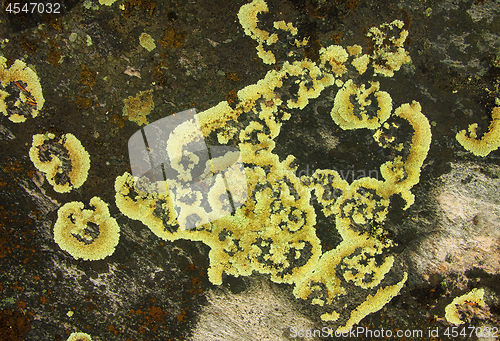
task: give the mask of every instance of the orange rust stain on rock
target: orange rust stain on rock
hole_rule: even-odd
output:
[[[21,309],[26,309],[26,302],[22,301],[18,301],[17,306]]]
[[[230,105],[235,103],[236,102],[238,97],[237,96],[237,92],[233,89],[229,91],[225,97],[225,99]]]
[[[186,32],[182,31],[177,31],[173,28],[171,27],[167,27],[164,32],[162,39],[159,41],[161,45],[165,48],[177,47],[181,47],[183,46],[187,36]]]
[[[84,64],[82,64],[81,67],[80,79],[80,83],[87,86],[91,89],[96,83],[96,75],[97,73],[93,71]]]
[[[177,318],[178,322],[186,322],[185,319],[187,315],[187,311],[185,311],[189,308],[187,308],[181,312],[176,318]]]
[[[360,4],[359,0],[350,0],[346,3],[346,7],[351,10],[355,9]]]
[[[153,306],[148,308],[149,312],[148,310],[149,319],[153,322],[159,322],[163,321],[163,316],[164,314],[162,308],[157,306]]]
[[[62,55],[61,51],[58,49],[50,49],[47,55],[47,62],[54,66],[58,66],[59,64],[60,59]]]
[[[78,111],[80,111],[82,109],[88,109],[92,106],[92,102],[93,103],[91,99],[84,97],[78,96],[74,103],[76,103],[78,107]]]
[[[24,335],[31,330],[31,324],[29,318],[24,314],[19,311],[5,310],[0,310],[0,334],[3,340],[8,340],[19,341],[24,340]]]
[[[119,334],[119,332],[113,325],[109,325],[108,327],[108,331],[113,332],[113,333],[115,336]]]
[[[144,11],[147,11],[150,16],[152,16],[155,8],[156,8],[156,2],[149,0],[127,0],[124,4],[125,8],[123,12],[123,16],[126,18],[133,14],[136,8],[139,8]]]
[[[122,117],[117,115],[118,114],[115,114],[111,117],[110,122],[114,123],[120,127],[121,128],[123,128],[124,124],[124,123],[126,119]]]
[[[235,72],[230,72],[226,73],[226,79],[233,81],[240,81],[241,79],[239,75]]]
[[[39,49],[38,42],[39,44],[39,40],[29,40],[27,36],[23,36],[20,38],[20,42],[19,44],[21,48],[30,54],[34,54],[38,53]]]

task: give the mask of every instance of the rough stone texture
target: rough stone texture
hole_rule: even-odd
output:
[[[414,240],[405,252],[409,258],[412,270],[412,275],[428,280],[434,274],[440,274],[446,276],[461,274],[474,269],[493,275],[497,274],[500,269],[500,258],[498,252],[500,248],[500,201],[498,195],[500,188],[500,168],[495,165],[488,165],[476,163],[452,163],[450,171],[437,178],[434,182],[434,187],[428,195],[429,200],[424,211],[411,217],[407,224],[420,231],[427,231],[418,238]]]
[[[293,303],[294,299],[285,288],[278,288],[275,284],[271,285],[264,280],[257,278],[248,282],[246,290],[236,293],[226,290],[215,289],[207,293],[208,305],[203,308],[198,317],[197,323],[193,330],[193,336],[189,339],[194,341],[211,340],[242,340],[246,339],[267,340],[277,340],[286,339],[290,332],[290,328],[294,326],[298,330],[314,329],[315,325],[312,318],[305,314],[305,310],[299,311],[300,307]]]
[[[462,273],[475,268],[481,269],[490,274],[497,274],[500,268],[500,202],[498,194],[500,190],[500,168],[496,166],[486,166],[478,164],[465,163],[467,164],[453,164],[451,171],[438,179],[442,184],[438,185],[433,194],[438,203],[435,228],[436,233],[430,234],[426,240],[420,245],[420,254],[414,258],[419,272],[423,274],[438,273],[445,275],[452,273]]]
[[[245,36],[235,17],[243,1],[173,1],[126,1],[101,8],[96,1],[63,1],[64,13],[57,17],[34,15],[6,16],[3,10],[0,19],[0,53],[11,62],[21,58],[39,74],[46,102],[40,116],[18,125],[0,117],[0,324],[16,326],[8,337],[29,340],[66,340],[71,332],[91,333],[93,340],[192,340],[249,339],[289,340],[286,324],[305,329],[329,326],[317,318],[322,310],[292,298],[290,286],[275,286],[259,275],[245,280],[226,277],[222,288],[212,286],[206,278],[208,246],[192,241],[162,242],[141,223],[125,218],[114,205],[114,179],[129,169],[126,142],[139,126],[122,116],[123,100],[151,88],[155,108],[148,116],[149,122],[193,106],[202,112],[225,99],[231,102],[237,90],[257,82],[272,66],[265,66],[255,56],[255,42]],[[488,127],[491,109],[500,95],[500,4],[494,0],[401,1],[329,1],[327,7],[317,7],[324,1],[268,0],[271,13],[300,27],[300,37],[311,36],[311,44],[304,53],[311,59],[317,55],[319,46],[360,44],[367,48],[363,33],[369,27],[398,18],[411,17],[407,50],[413,60],[391,79],[381,79],[381,88],[389,92],[397,105],[417,99],[432,125],[433,141],[419,184],[413,190],[417,202],[404,212],[398,199],[393,200],[386,228],[398,245],[393,248],[397,261],[405,261],[410,277],[401,294],[380,310],[360,322],[372,329],[440,329],[440,337],[449,325],[443,318],[445,305],[474,287],[485,287],[488,311],[468,311],[471,326],[497,326],[500,312],[499,241],[500,203],[498,198],[500,151],[493,152],[486,158],[475,158],[455,141],[456,132],[477,121],[481,133]],[[275,150],[282,160],[290,153],[298,157],[299,169],[328,168],[345,172],[377,169],[387,157],[372,139],[369,131],[342,131],[331,121],[330,113],[336,89],[328,90],[284,125]],[[96,194],[110,205],[110,212],[121,227],[120,243],[112,256],[97,262],[76,261],[53,241],[52,229],[60,206],[74,200],[86,202]],[[27,157],[32,135],[46,131],[75,134],[90,154],[92,164],[86,184],[67,196],[54,192]],[[327,250],[339,242],[330,221],[318,214],[317,231]],[[138,36],[147,31],[158,44],[151,54],[139,47]],[[72,33],[78,34],[73,42],[68,39]]]

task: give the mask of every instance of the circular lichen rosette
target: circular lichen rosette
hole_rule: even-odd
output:
[[[33,136],[33,142],[29,152],[29,156],[36,168],[45,174],[48,182],[52,185],[55,191],[61,193],[66,193],[71,191],[72,189],[81,187],[87,178],[90,167],[90,158],[89,154],[82,145],[80,141],[71,133],[65,134],[59,137],[51,133],[37,134]]]
[[[110,216],[107,204],[98,197],[94,197],[90,200],[90,204],[94,209],[84,209],[84,203],[76,201],[67,203],[60,208],[58,212],[58,218],[54,226],[54,239],[61,248],[69,253],[76,259],[91,260],[98,260],[112,255],[119,240],[120,230],[119,226],[114,218]]]
[[[0,55],[0,112],[9,118],[12,122],[19,123],[26,121],[27,117],[36,117],[43,106],[45,101],[43,95],[39,79],[35,71],[29,67],[21,60],[16,60],[8,69],[6,63],[8,60]]]
[[[67,341],[92,341],[91,336],[85,333],[78,332],[74,332],[76,333],[72,333],[68,338]]]

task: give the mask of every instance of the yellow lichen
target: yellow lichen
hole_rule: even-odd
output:
[[[166,186],[166,192],[162,193],[147,192],[145,186],[143,191],[135,189],[135,179],[131,174],[126,172],[115,180],[116,204],[123,214],[132,219],[139,220],[152,229],[155,234],[162,236],[164,232],[163,224],[176,225],[176,215],[173,209],[173,204]],[[153,215],[155,209],[159,200],[162,202],[158,203],[165,212],[169,213],[167,217],[163,221]],[[144,186],[150,185],[145,183]]]
[[[327,64],[336,76],[341,76],[348,71],[346,67],[345,63],[348,59],[349,56],[346,50],[342,47],[338,45],[333,45],[326,48],[321,48],[320,53],[321,67],[324,68]]]
[[[456,138],[459,143],[467,150],[473,153],[474,155],[483,157],[487,156],[490,152],[499,148],[500,146],[500,107],[495,107],[492,111],[492,120],[489,126],[489,131],[484,134],[479,140],[477,137],[477,123],[470,125],[468,129],[469,135],[470,137],[467,136],[467,132],[463,130],[457,133]]]
[[[344,332],[349,331],[352,327],[358,323],[366,316],[371,313],[379,310],[389,302],[393,297],[397,295],[403,286],[407,278],[406,272],[404,277],[401,281],[394,285],[382,288],[379,289],[375,295],[368,295],[365,301],[359,306],[354,310],[346,324],[344,326],[337,328],[338,332]]]
[[[110,6],[116,2],[118,0],[99,0],[99,3],[102,5]]]
[[[130,96],[124,100],[123,115],[131,121],[135,122],[139,125],[146,125],[149,123],[146,117],[154,108],[154,104],[152,96],[152,89],[147,91],[143,91],[139,93],[134,97]]]
[[[96,260],[103,259],[113,253],[119,240],[120,229],[115,219],[110,216],[107,204],[98,197],[94,197],[89,201],[94,210],[83,209],[85,205],[81,202],[72,202],[64,204],[58,211],[58,218],[54,226],[54,239],[61,248],[69,253],[75,258],[81,258],[85,260]]]
[[[404,162],[400,157],[396,157],[393,161],[389,161],[383,164],[380,168],[382,175],[390,185],[395,193],[399,193],[407,203],[404,210],[414,203],[414,196],[409,190],[419,182],[420,170],[427,155],[431,141],[431,132],[430,125],[426,117],[422,114],[420,104],[414,100],[411,104],[403,104],[395,110],[395,115],[407,120],[414,130],[409,154]]]
[[[368,31],[375,44],[372,55],[362,55],[361,47],[354,46],[347,49],[337,45],[321,48],[318,63],[307,59],[283,62],[281,68],[269,70],[263,79],[238,91],[238,101],[231,107],[226,101],[197,115],[203,135],[208,136],[215,130],[220,143],[237,142],[245,166],[248,199],[232,213],[190,230],[184,230],[179,225],[170,192],[150,193],[134,185],[136,180],[128,172],[117,178],[115,184],[117,206],[125,216],[142,221],[159,237],[169,241],[184,239],[201,241],[210,247],[208,277],[213,284],[222,284],[224,275],[247,276],[255,272],[267,274],[273,282],[293,284],[295,297],[310,300],[326,311],[320,318],[337,323],[338,330],[350,329],[366,315],[378,310],[399,293],[407,278],[407,273],[395,271],[395,258],[386,252],[394,245],[384,230],[392,195],[400,194],[410,206],[413,199],[410,189],[419,181],[420,169],[430,147],[430,126],[417,102],[402,105],[393,112],[390,94],[380,90],[380,83],[372,80],[369,87],[355,85],[347,76],[353,67],[363,74],[371,64],[377,74],[388,76],[410,59],[403,46],[407,33],[399,20]],[[393,117],[407,121],[406,129],[413,129],[413,135],[401,140],[389,137],[382,142],[382,132],[374,131],[374,139],[392,151],[393,159],[379,166],[385,178],[380,180],[366,176],[347,183],[335,170],[321,169],[299,178],[296,174],[296,159],[290,154],[283,160],[273,153],[283,122],[293,116],[293,109],[302,110],[325,89],[332,86],[344,87],[338,92],[332,111],[332,118],[343,129],[378,129]],[[259,27],[258,14],[269,11],[264,0],[255,0],[239,9],[238,18],[247,35],[257,41],[258,55],[267,63],[273,62],[272,46],[276,41],[276,35]],[[326,218],[337,231],[341,239],[334,249],[322,253],[320,238],[316,234],[316,212],[312,203],[313,193]],[[281,29],[294,36],[293,26],[277,21],[271,29]],[[286,101],[280,98],[286,85],[296,89]],[[248,123],[242,128],[237,118],[244,114]],[[384,45],[385,39],[396,47],[395,52]],[[365,300],[352,301],[352,297],[359,297],[364,292]],[[392,31],[400,33],[397,37],[389,36]]]
[[[238,13],[238,17],[243,28],[246,34],[250,36],[259,43],[256,48],[258,52],[257,55],[262,59],[265,64],[274,64],[276,61],[274,54],[270,51],[266,51],[263,44],[270,45],[277,41],[277,34],[270,34],[266,31],[258,28],[257,25],[259,21],[257,17],[258,13],[268,13],[268,8],[266,2],[263,0],[255,0],[248,4],[242,6]]]
[[[350,55],[352,56],[361,54],[362,52],[362,47],[360,45],[354,44],[356,45],[349,46],[346,48],[349,54]]]
[[[460,306],[467,304],[472,304],[477,305],[480,307],[485,307],[484,294],[484,289],[480,289],[474,288],[471,292],[455,298],[453,300],[450,304],[446,306],[445,311],[445,317],[448,322],[452,323],[457,325],[466,323],[460,319],[459,310]]]
[[[379,285],[382,280],[392,267],[395,259],[391,256],[386,258],[381,266],[376,265],[374,256],[378,253],[378,249],[371,247],[373,248],[365,248],[364,253],[356,255],[352,257],[347,257],[343,259],[343,264],[341,267],[344,271],[344,279],[347,281],[351,281],[361,288],[368,289]],[[373,269],[380,269],[374,273]],[[366,279],[370,277],[370,281]]]
[[[361,75],[362,74],[367,70],[370,60],[369,56],[367,55],[362,55],[362,56],[355,58],[351,63]]]
[[[376,129],[391,116],[392,105],[392,100],[389,94],[383,91],[379,91],[379,82],[372,82],[370,87],[366,89],[364,83],[360,86],[355,85],[352,80],[348,80],[337,94],[335,98],[334,106],[331,112],[331,116],[335,123],[343,129],[356,129],[363,128]],[[367,108],[372,105],[372,100],[367,98],[372,94],[377,103],[378,109],[375,115],[369,116]],[[350,97],[355,97],[357,103],[353,104]]]
[[[277,21],[273,23],[274,28],[279,29],[290,32],[292,36],[294,36],[298,33],[298,29],[294,27],[292,23],[286,23],[285,21],[281,20],[282,21]]]
[[[68,337],[67,341],[92,341],[92,340],[89,334],[83,333],[75,332],[77,333],[73,333]]]
[[[223,144],[227,144],[229,140],[231,140],[238,131],[238,129],[234,127],[227,127],[229,128],[224,128],[222,132],[218,133],[218,135],[217,135],[219,143]]]
[[[24,122],[30,114],[33,118],[37,116],[39,112],[43,107],[45,101],[43,95],[39,79],[36,73],[21,60],[16,60],[9,69],[6,65],[7,60],[0,55],[0,83],[4,90],[10,87],[9,91],[0,90],[0,111],[13,122],[18,123]],[[9,104],[5,102],[9,96],[16,96],[16,92],[18,97]]]
[[[90,159],[89,155],[80,142],[74,135],[69,133],[63,135],[58,138],[51,132],[46,134],[37,134],[33,136],[33,142],[29,152],[29,156],[35,167],[40,171],[46,174],[47,181],[51,184],[56,192],[63,193],[71,191],[72,189],[81,187],[87,178],[90,165]]]
[[[150,52],[156,48],[156,45],[153,38],[148,34],[143,32],[139,38],[140,45],[148,51]]]
[[[393,22],[383,24],[378,27],[373,27],[368,30],[367,37],[371,38],[375,46],[374,47],[371,57],[375,73],[390,77],[394,76],[394,71],[398,71],[402,65],[402,64],[411,62],[411,59],[408,53],[404,48],[404,44],[408,35],[408,31],[403,28],[405,23],[400,20],[394,20]],[[388,32],[393,30],[399,30],[399,37],[388,36]]]

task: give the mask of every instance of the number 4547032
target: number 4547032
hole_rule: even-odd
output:
[[[25,4],[19,3],[15,3],[9,2],[5,8],[5,11],[12,14],[17,14],[22,12],[27,13],[37,13],[41,14],[45,13],[50,14],[60,14],[60,10],[61,4],[59,3],[23,3]]]

